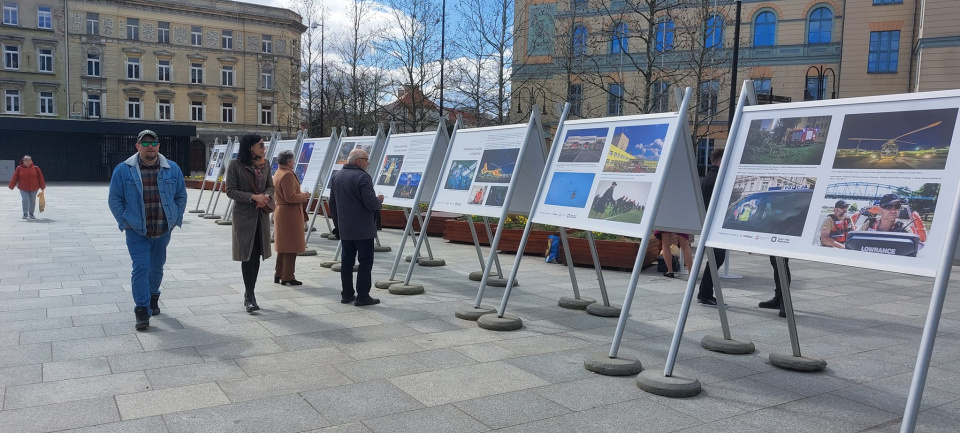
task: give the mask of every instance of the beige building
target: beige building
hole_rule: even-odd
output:
[[[0,106],[0,116],[63,117],[67,112],[66,84],[64,78],[65,52],[63,40],[63,3],[40,0],[2,0],[3,16],[0,26],[0,50],[2,54],[2,64],[0,68],[0,90],[3,100]]]

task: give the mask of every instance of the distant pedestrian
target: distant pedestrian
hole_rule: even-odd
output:
[[[138,134],[136,145],[137,153],[115,167],[112,175],[109,191],[109,207],[121,230],[125,232],[127,246],[132,262],[131,290],[135,304],[136,330],[142,330],[148,328],[150,316],[160,313],[159,303],[160,289],[166,257],[166,248],[170,241],[171,232],[175,226],[181,226],[187,203],[187,196],[183,173],[177,164],[159,153],[159,139],[154,131],[144,130]]]
[[[273,182],[275,187],[276,211],[274,215],[274,244],[277,254],[274,282],[284,285],[299,285],[303,283],[295,279],[295,266],[297,253],[305,251],[304,223],[308,220],[304,207],[311,195],[300,191],[301,185],[294,170],[296,163],[293,152],[285,150],[278,155],[278,170],[274,175]]]
[[[375,193],[371,176],[366,172],[369,165],[367,153],[362,150],[354,150],[349,154],[348,161],[331,181],[330,209],[337,226],[342,247],[341,278],[342,288],[341,303],[353,303],[358,306],[379,304],[380,300],[370,296],[371,274],[374,258],[374,240],[377,231],[376,214],[380,209],[384,196]],[[359,258],[359,266],[355,288],[353,281],[353,266]]]
[[[261,136],[252,134],[242,136],[239,144],[237,160],[229,161],[225,179],[227,196],[235,202],[233,213],[232,234],[232,252],[234,261],[240,261],[242,276],[245,288],[244,303],[247,313],[259,310],[254,293],[261,261],[271,257],[273,251],[270,247],[270,220],[267,208],[273,197],[275,189],[271,175],[271,169],[264,157],[266,150]]]
[[[709,214],[709,204],[717,179],[720,165],[723,157],[724,149],[714,149],[710,154],[710,161],[711,167],[709,167],[705,176],[701,183],[701,189],[704,206]],[[716,307],[717,303],[714,293],[714,285],[708,262],[708,266],[705,269],[698,290],[698,301],[701,305],[709,307]],[[717,248],[713,248],[714,256],[712,259],[718,268],[723,264],[726,254],[726,250]]]
[[[8,186],[12,191],[16,186],[20,191],[22,202],[22,219],[35,219],[34,213],[36,206],[37,195],[39,191],[45,190],[45,181],[41,170],[34,164],[31,155],[24,155],[14,173]]]

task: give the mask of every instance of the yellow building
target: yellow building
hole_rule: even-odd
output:
[[[63,39],[63,3],[39,0],[2,0],[3,17],[0,23],[0,52],[2,59],[0,66],[0,92],[4,101],[0,105],[0,115],[22,117],[63,117],[67,113],[66,102],[66,84],[64,78],[65,53]]]

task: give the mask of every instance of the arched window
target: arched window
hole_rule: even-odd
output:
[[[674,46],[674,25],[673,21],[668,19],[657,24],[656,31],[656,50],[662,52],[672,50]]]
[[[612,29],[610,52],[612,54],[620,54],[630,52],[628,51],[629,31],[626,23],[619,23]]]
[[[775,44],[776,34],[776,15],[770,11],[764,11],[757,15],[754,21],[754,25],[753,46],[772,46]]]
[[[807,41],[808,44],[823,44],[830,43],[832,38],[832,23],[833,15],[831,10],[826,7],[819,7],[810,14]]]
[[[572,35],[572,55],[575,57],[583,56],[587,54],[587,45],[588,33],[586,27],[583,25],[578,25],[574,27]]]
[[[723,40],[723,27],[724,23],[722,17],[716,15],[707,19],[705,29],[705,38],[704,40],[705,48],[709,49],[716,48],[722,48]]]

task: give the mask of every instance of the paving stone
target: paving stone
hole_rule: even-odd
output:
[[[150,389],[150,385],[145,375],[141,372],[106,375],[14,386],[7,388],[4,405],[6,410],[103,397],[132,392],[143,391]]]
[[[354,422],[354,423],[339,425],[316,430],[312,430],[305,433],[372,433],[372,431],[360,422]]]
[[[196,350],[203,357],[205,361],[220,360],[226,360],[243,357],[249,357],[280,352],[284,349],[269,338],[263,338],[261,339],[256,339],[196,346]]]
[[[231,380],[224,380],[219,382],[220,386],[232,402],[246,401],[264,397],[275,396],[326,388],[349,384],[351,380],[330,366],[320,366],[305,369],[288,371]]]
[[[114,422],[120,420],[116,405],[112,397],[105,397],[22,409],[0,411],[0,425],[7,431],[21,433],[35,433],[48,432],[96,425]]]
[[[106,357],[97,357],[77,360],[50,362],[43,364],[43,382],[51,382],[70,379],[111,374],[110,366]]]
[[[64,328],[74,326],[70,318],[43,318],[41,319],[36,319],[8,322],[0,322],[0,332],[22,332],[49,329]]]
[[[147,333],[136,334],[144,349],[148,351],[211,344],[232,341],[271,337],[271,334],[258,323],[244,323],[227,325],[209,329],[192,328],[169,332]]]
[[[425,407],[398,388],[386,381],[378,380],[301,393],[303,397],[327,419],[334,424],[340,424],[419,409]]]
[[[532,391],[539,395],[547,398],[573,411],[581,411],[598,407],[604,407],[609,405],[643,397],[646,395],[637,388],[633,377],[616,377],[596,375],[587,378],[565,382],[543,387],[535,388]]]
[[[351,357],[336,347],[324,347],[324,348],[264,355],[236,359],[237,363],[248,375],[255,375],[272,373],[289,370],[296,370],[311,367],[342,363],[352,361]]]
[[[585,369],[583,362],[591,353],[598,350],[589,348],[560,352],[516,358],[506,359],[505,363],[519,368],[551,383],[558,383],[590,377],[595,374]]]
[[[111,368],[114,373],[145,370],[186,364],[199,363],[203,362],[203,358],[199,354],[194,347],[185,348],[132,353],[128,354],[116,355],[108,357]]]
[[[444,405],[370,419],[364,422],[373,432],[389,432],[450,433],[461,433],[482,432],[490,430],[485,426],[451,405]]]
[[[158,432],[163,433],[169,432],[160,416],[151,417],[117,422],[95,426],[69,430],[60,433],[154,433]]]
[[[0,368],[0,387],[3,387],[42,382],[42,364],[38,363],[36,364]]]
[[[430,369],[442,369],[474,364],[477,362],[475,360],[452,349],[438,349],[427,351],[410,353],[406,355],[410,358],[424,365]]]
[[[764,429],[785,429],[798,432],[858,432],[867,428],[876,426],[901,416],[857,403],[853,401],[830,395],[821,395],[791,402],[738,416],[736,419]],[[817,414],[814,418],[807,415],[813,411]]]
[[[494,343],[482,343],[480,344],[474,344],[463,346],[453,347],[454,350],[467,356],[479,362],[484,362],[497,361],[516,357],[520,356],[518,354]]]
[[[136,335],[123,335],[121,336],[115,336],[66,341],[52,342],[52,348],[53,360],[62,360],[79,359],[92,357],[116,355],[144,351]]]
[[[47,317],[63,317],[104,314],[116,313],[121,311],[116,304],[102,304],[98,305],[76,306],[67,306],[55,308],[47,308]],[[131,307],[130,311],[130,315],[131,323],[133,320],[133,313]]]
[[[50,343],[40,343],[36,344],[20,345],[3,348],[0,352],[0,368],[5,367],[20,366],[30,364],[36,364],[44,362],[49,362],[51,359],[51,354]]]
[[[548,382],[517,368],[501,362],[482,364],[416,374],[390,379],[392,383],[427,406],[434,406],[507,392],[516,391],[549,384]]]
[[[71,340],[99,337],[104,336],[102,327],[98,325],[92,325],[90,326],[81,326],[66,328],[47,329],[31,331],[25,331],[20,333],[21,344]]]
[[[117,406],[122,419],[132,419],[221,405],[228,404],[230,401],[216,383],[211,382],[203,384],[191,385],[181,387],[127,394],[116,396]]]
[[[319,413],[298,395],[279,396],[201,409],[192,410],[163,415],[170,433],[193,433],[276,432],[298,432],[330,425]]]
[[[144,371],[155,389],[162,389],[187,385],[245,377],[246,375],[240,367],[233,361],[212,361],[148,370]]]
[[[571,412],[562,406],[536,394],[531,390],[517,392],[496,395],[455,403],[454,405],[469,415],[495,430],[501,428],[553,417]]]
[[[336,364],[333,366],[353,381],[360,382],[397,377],[431,370],[430,368],[406,355],[397,355],[365,360],[353,361]]]

